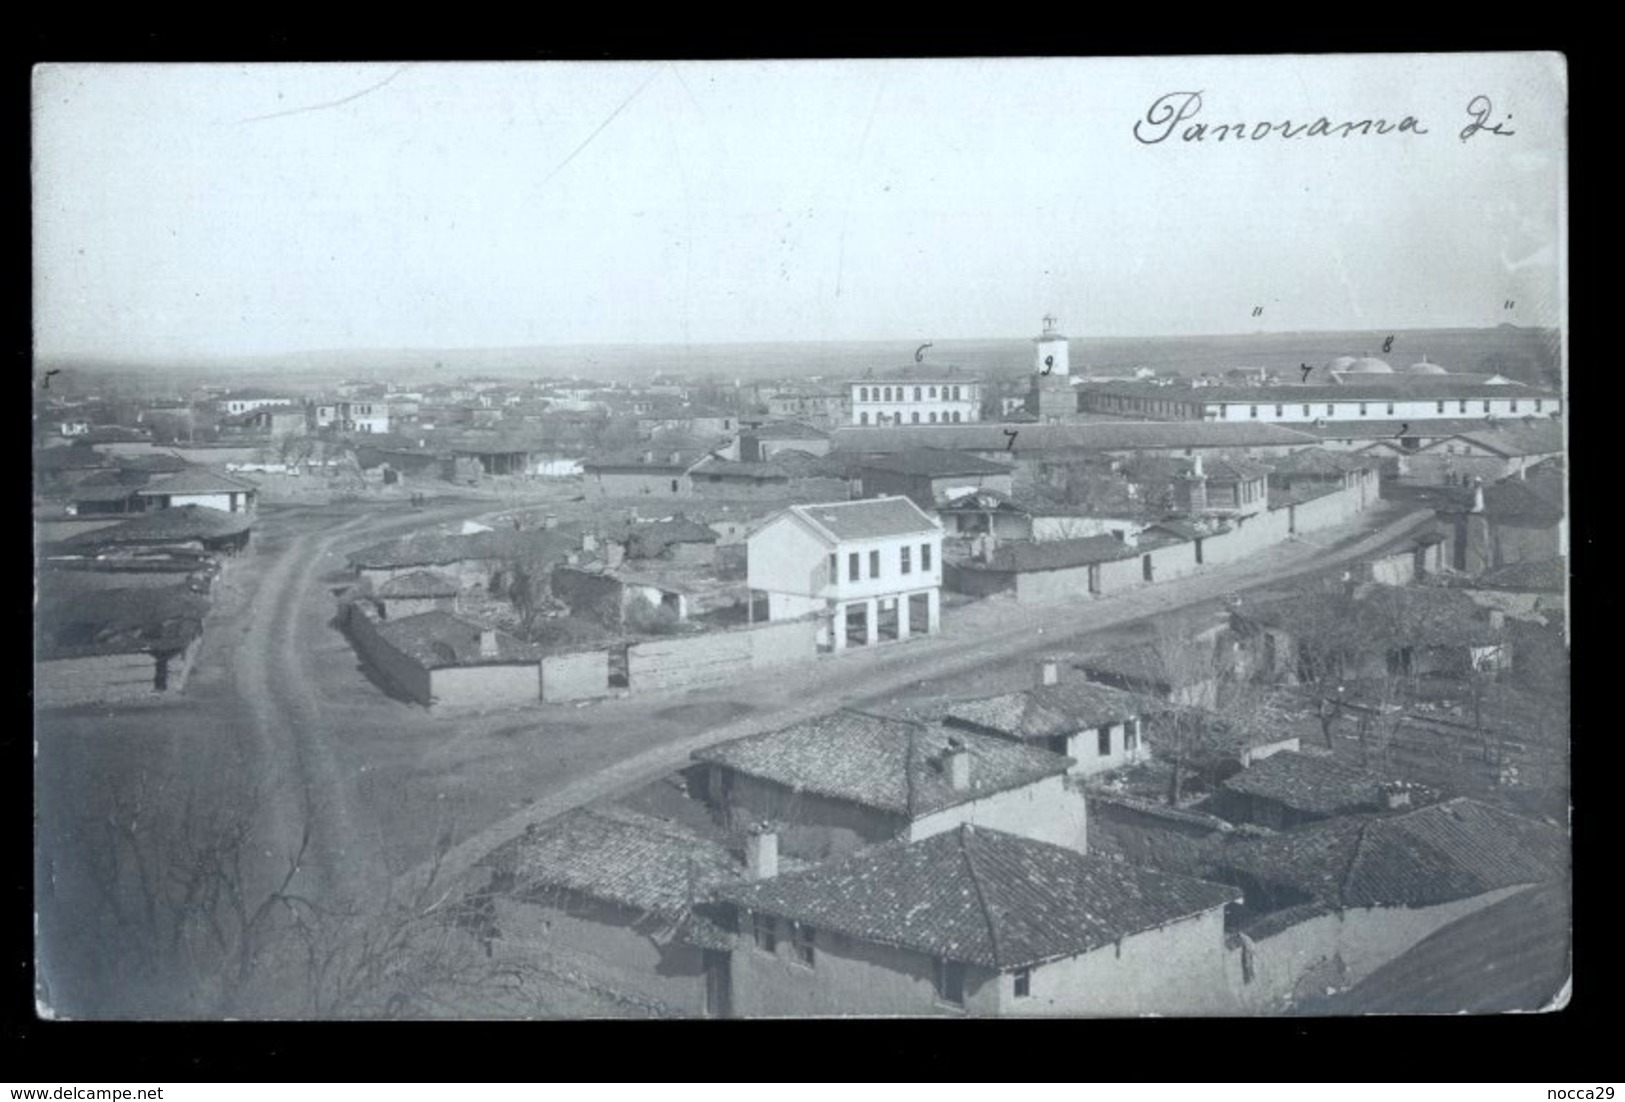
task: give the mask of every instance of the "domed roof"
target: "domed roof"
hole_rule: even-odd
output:
[[[1372,373],[1389,374],[1393,373],[1393,368],[1385,362],[1379,359],[1367,356],[1356,360],[1345,369],[1345,373]]]
[[[1411,365],[1405,370],[1408,374],[1448,374],[1447,370],[1441,366],[1430,362],[1425,355],[1420,362]]]
[[[1327,365],[1327,372],[1341,372],[1345,371],[1356,362],[1354,357],[1345,355],[1336,358]]]

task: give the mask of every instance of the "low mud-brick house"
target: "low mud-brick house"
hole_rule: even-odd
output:
[[[724,822],[732,826],[767,821],[777,825],[785,854],[813,860],[893,838],[920,839],[970,821],[1082,850],[1086,845],[1086,813],[1082,794],[1065,783],[1071,759],[1037,746],[912,720],[842,710],[778,730],[698,750],[693,758],[709,766],[708,796]]]
[[[485,917],[475,928],[494,955],[551,959],[637,1001],[643,1011],[694,1016],[727,1016],[731,934],[714,923],[706,903],[713,888],[750,876],[748,868],[717,840],[703,838],[671,822],[615,807],[581,808],[544,823],[534,824],[481,859],[476,867],[488,871],[488,882],[472,896],[473,907]]]
[[[1139,718],[1145,704],[1132,693],[1086,680],[1075,673],[1063,682],[1063,661],[1052,658],[1040,662],[1037,686],[1026,690],[953,703],[944,714],[945,725],[1040,746],[1073,759],[1072,774],[1082,776],[1098,774],[1141,760],[1145,755]]]
[[[39,624],[34,685],[35,705],[44,708],[83,704],[133,701],[182,690],[201,641],[207,602],[182,587],[66,591],[43,585],[35,623]]]
[[[1225,977],[1224,908],[1241,894],[1232,887],[1140,868],[981,826],[965,824],[922,840],[890,842],[808,870],[716,889],[717,898],[733,906],[741,943],[731,960],[734,1012],[747,1017],[847,1014],[890,1015],[1109,1015],[1222,1013],[1233,1005]]]
[[[1570,863],[1568,837],[1558,829],[1463,797],[1403,813],[1339,817],[1264,837],[1231,837],[1209,861],[1206,876],[1241,887],[1246,903],[1232,914],[1232,982],[1245,1008],[1274,1009],[1356,983],[1440,927],[1533,886],[1567,880]]]

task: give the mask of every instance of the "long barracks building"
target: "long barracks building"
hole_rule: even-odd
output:
[[[1437,418],[1553,416],[1562,413],[1561,395],[1496,376],[1449,374],[1424,361],[1401,375],[1377,360],[1354,361],[1348,370],[1331,370],[1332,383],[1291,383],[1274,385],[1181,387],[1132,382],[1111,382],[1080,385],[1080,406],[1084,411],[1129,417],[1226,422],[1304,423],[1371,420],[1419,421]]]

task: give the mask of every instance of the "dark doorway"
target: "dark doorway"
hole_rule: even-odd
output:
[[[1153,560],[1151,555],[1147,554],[1142,556],[1142,576],[1144,581],[1149,582],[1154,581],[1154,577]]]
[[[910,634],[929,634],[931,630],[929,618],[930,612],[930,593],[917,593],[908,595],[910,624]]]
[[[608,652],[608,688],[630,688],[629,659],[629,645],[621,644],[610,648]]]
[[[1200,565],[1204,563],[1203,552],[1203,541],[1199,538],[1194,541],[1194,551],[1196,564]]]
[[[169,680],[169,656],[165,655],[155,656],[154,690],[160,692],[167,691]]]
[[[705,991],[705,1016],[709,1018],[732,1018],[730,953],[726,951],[704,949]]]

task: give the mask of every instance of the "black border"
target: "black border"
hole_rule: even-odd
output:
[[[765,1079],[1240,1081],[1481,1080],[1583,1085],[1590,1069],[1608,1075],[1599,1041],[1617,968],[1616,940],[1605,917],[1608,809],[1593,803],[1616,772],[1614,734],[1584,697],[1606,674],[1609,640],[1586,641],[1594,610],[1614,611],[1613,587],[1599,580],[1600,513],[1571,507],[1575,710],[1576,863],[1598,872],[1578,879],[1575,896],[1582,978],[1566,1011],[1554,1014],[1467,1018],[1242,1019],[937,1023],[924,1021],[419,1023],[56,1023],[35,1018],[32,990],[32,822],[22,790],[31,774],[30,736],[14,724],[4,736],[13,794],[8,812],[7,940],[3,1061],[9,1079],[47,1083],[201,1081],[456,1081]],[[1570,99],[1583,121],[1596,90],[1580,39],[1538,26],[1517,35],[1484,25],[1509,21],[1486,8],[1475,25],[1421,30],[1366,12],[1247,9],[1218,31],[1144,13],[1163,24],[1144,32],[1046,29],[1051,17],[1034,11],[1031,30],[958,32],[934,31],[717,34],[691,23],[678,32],[536,34],[436,26],[418,34],[288,29],[225,33],[37,31],[13,45],[9,67],[10,209],[22,221],[19,245],[28,240],[29,66],[38,61],[144,61],[451,60],[979,56],[1367,52],[1556,49],[1569,56]],[[1572,463],[1600,481],[1612,460],[1599,445],[1613,364],[1598,361],[1580,368],[1588,400],[1569,401]],[[16,385],[30,377],[30,321],[26,299],[14,291],[12,352]],[[1570,318],[1604,283],[1570,263]],[[1571,121],[1571,211],[1580,208],[1586,149]],[[1585,259],[1597,225],[1570,234],[1574,258]],[[1582,362],[1588,328],[1571,333],[1570,363]],[[802,25],[824,13],[788,10],[782,14]],[[1607,133],[1606,107],[1590,113],[1598,133]],[[12,252],[28,281],[29,248]],[[16,583],[6,599],[20,609],[27,597]],[[419,22],[418,14],[400,9],[390,23]],[[1575,476],[1570,501],[1591,500]],[[945,10],[925,22],[956,22]]]

